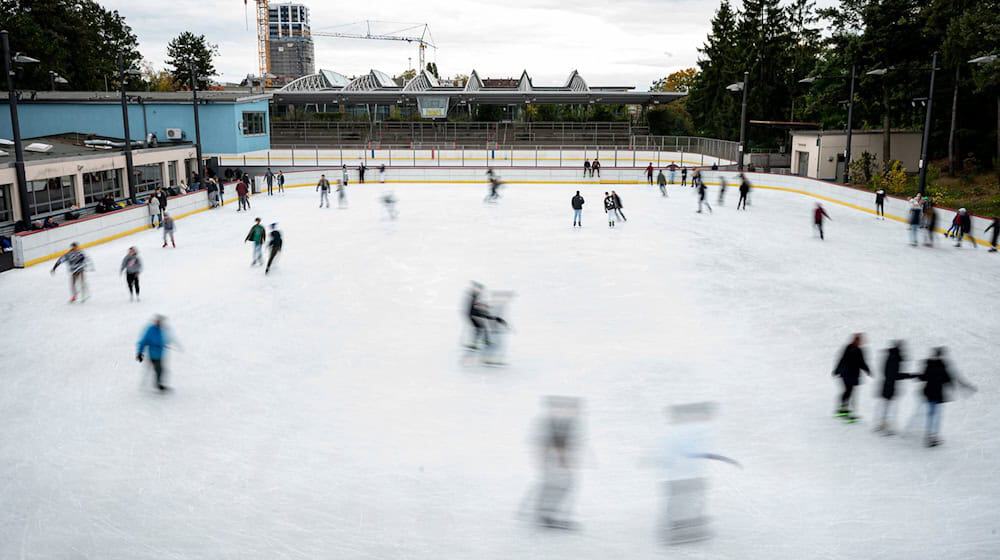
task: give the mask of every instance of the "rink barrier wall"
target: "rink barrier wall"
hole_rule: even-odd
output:
[[[23,268],[58,258],[67,251],[71,242],[79,242],[81,249],[105,243],[152,228],[147,205],[139,205],[104,214],[96,214],[62,224],[58,227],[45,230],[19,233],[13,236],[13,243],[15,267]],[[195,192],[169,197],[167,211],[176,221],[206,210],[210,207],[206,191],[200,190]]]

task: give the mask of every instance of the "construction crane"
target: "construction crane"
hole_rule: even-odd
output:
[[[269,0],[255,0],[258,61],[258,70],[262,85],[266,87],[271,86],[269,37]],[[248,0],[244,0],[245,10],[248,4]]]
[[[403,41],[418,44],[418,53],[419,67],[422,71],[426,66],[426,52],[427,46],[434,49],[438,48],[433,44],[433,38],[427,23],[416,23],[382,22],[371,20],[346,24],[335,27],[342,27],[364,25],[366,30],[362,33],[337,32],[329,31],[312,31],[310,35],[315,36],[355,39]],[[372,33],[372,24],[391,24],[408,26],[388,33]],[[419,36],[411,35],[400,35],[406,32],[411,32],[417,29],[421,30]]]

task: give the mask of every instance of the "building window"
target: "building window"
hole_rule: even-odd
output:
[[[12,203],[10,198],[11,188],[11,184],[5,184],[0,186],[0,223],[11,222],[14,220],[12,208]]]
[[[245,135],[260,135],[266,133],[265,124],[265,112],[242,112],[242,133]]]
[[[163,182],[162,169],[160,164],[149,164],[145,165],[139,165],[134,167],[135,177],[134,184],[135,194],[140,194],[152,191],[163,186]]]
[[[95,172],[91,172],[83,173],[84,199],[85,204],[95,204],[109,194],[117,200],[124,197],[124,191],[122,187],[120,170],[115,169]]]
[[[56,212],[68,209],[76,203],[75,195],[74,176],[70,175],[26,182],[29,196],[29,205],[33,216]]]
[[[177,161],[171,161],[167,163],[168,173],[168,186],[178,186],[180,178],[178,175]]]

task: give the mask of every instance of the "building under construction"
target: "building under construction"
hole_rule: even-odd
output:
[[[314,46],[310,28],[309,9],[305,5],[293,3],[272,4],[269,8],[269,44],[270,72],[274,77],[271,82],[276,85],[282,85],[303,76],[315,73],[315,61]]]

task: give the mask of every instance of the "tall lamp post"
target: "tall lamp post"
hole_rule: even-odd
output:
[[[925,120],[922,138],[918,184],[919,194],[924,195],[926,191],[926,184],[928,148],[932,114],[932,108],[934,89],[936,69],[938,53],[935,51],[932,56],[931,70],[929,88],[926,104]]]
[[[744,72],[743,81],[731,84],[726,88],[730,91],[742,91],[741,119],[740,126],[740,139],[738,147],[738,160],[737,164],[739,172],[743,172],[744,162],[744,157],[746,142],[747,102],[748,104],[748,83],[749,71]]]
[[[4,70],[6,75],[12,131],[15,154],[15,168],[21,219],[27,221],[31,220],[31,207],[29,203],[25,169],[23,145],[20,133],[17,105],[17,94],[14,88],[13,79],[14,75],[13,64],[37,63],[38,60],[16,52],[12,58],[10,54],[8,31],[0,31],[0,41],[2,41]]]
[[[205,183],[204,166],[200,133],[199,108],[199,104],[197,94],[197,75],[195,63],[192,59],[190,63],[190,68],[192,95],[193,113],[195,132],[195,144],[199,182],[198,189]]]
[[[1000,176],[1000,94],[997,95],[997,135],[996,158],[994,164],[995,169]],[[1000,55],[993,54],[991,55],[982,56],[969,60],[968,62],[973,64],[986,65],[997,63],[1000,59]]]
[[[848,110],[846,133],[845,164],[843,179],[844,184],[849,182],[850,164],[852,156],[853,111],[854,97],[856,74],[856,65],[852,64],[849,79],[849,94],[847,106]],[[801,83],[810,84],[815,82],[820,79],[843,79],[848,77],[844,75],[842,76],[818,76],[808,77],[798,81]]]
[[[68,84],[68,81],[57,73],[53,71],[49,71],[48,73],[50,77],[50,90],[55,92],[57,84],[63,85]]]
[[[132,69],[126,70],[123,57],[119,55],[117,60],[119,72],[120,90],[120,100],[122,112],[122,118],[124,134],[124,151],[126,163],[126,183],[128,190],[129,198],[132,203],[136,203],[137,199],[135,189],[135,176],[133,159],[131,147],[132,142],[128,116],[128,107],[126,87],[127,76],[139,73]]]

